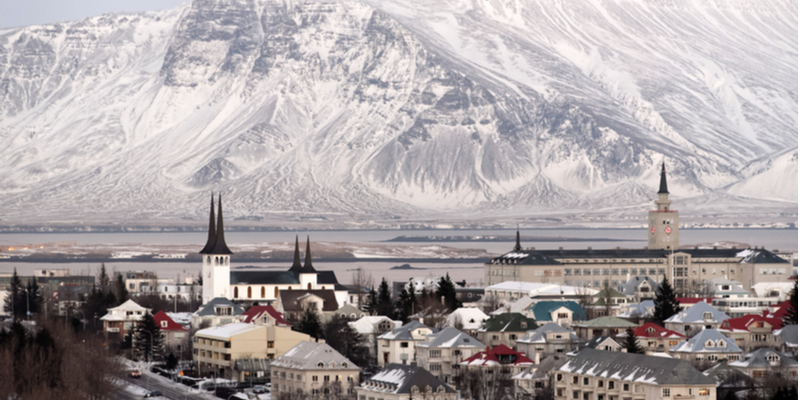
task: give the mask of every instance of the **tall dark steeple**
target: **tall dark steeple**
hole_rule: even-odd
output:
[[[305,257],[305,262],[303,267],[300,273],[316,273],[316,271],[313,267],[311,259],[310,246],[310,239],[311,238],[307,237],[307,243]]]
[[[514,251],[521,251],[522,249],[520,239],[520,234],[519,229],[517,226],[516,239],[516,243],[514,249]]]
[[[296,240],[294,256],[294,260],[292,265],[289,271],[296,271],[298,272],[302,270],[302,267],[300,259],[299,244],[299,240],[298,236],[296,236]]]
[[[208,254],[228,255],[233,254],[231,250],[226,245],[224,236],[223,217],[221,197],[220,193],[218,201],[218,217],[216,229],[216,236],[214,244],[212,248],[208,252]]]
[[[210,213],[209,224],[208,237],[207,242],[205,246],[200,252],[200,254],[213,254],[209,252],[214,246],[215,240],[216,240],[214,207],[213,192],[212,193],[211,200]]]
[[[658,194],[669,194],[669,192],[667,186],[666,172],[665,168],[665,164],[666,163],[662,162],[662,167],[660,181],[660,188],[658,192]]]

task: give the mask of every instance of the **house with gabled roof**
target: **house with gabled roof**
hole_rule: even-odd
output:
[[[106,338],[115,341],[120,341],[127,335],[128,331],[132,330],[138,322],[145,314],[149,314],[151,310],[142,306],[130,299],[116,307],[107,309],[108,313],[100,318],[103,323],[103,331]]]
[[[622,346],[613,337],[607,336],[598,336],[594,337],[586,342],[580,343],[578,349],[577,353],[584,349],[589,349],[612,352],[618,352],[622,351]],[[576,354],[576,351],[570,354],[572,355]]]
[[[516,348],[516,340],[524,335],[529,329],[535,329],[537,325],[535,320],[519,313],[504,313],[506,314],[492,315],[477,332],[477,339],[488,346],[496,346],[502,344],[512,348]]]
[[[525,368],[529,366],[534,365],[534,361],[530,359],[522,352],[516,351],[502,344],[492,347],[486,347],[485,351],[479,352],[468,358],[463,359],[460,363],[461,368],[471,369],[476,368],[481,369],[485,372],[482,376],[489,377],[495,374],[507,374],[509,377],[520,373]]]
[[[722,322],[718,330],[724,335],[734,340],[737,345],[745,352],[754,350],[761,347],[774,345],[774,338],[772,332],[780,328],[782,321],[776,318],[772,318],[765,315],[746,315],[741,317],[728,319]]]
[[[326,343],[312,342],[308,341],[299,343],[277,358],[272,362],[271,369],[272,376],[271,385],[273,396],[280,398],[297,394],[313,397],[327,398],[337,396],[352,396],[359,381],[360,368]]]
[[[334,290],[286,290],[279,292],[278,299],[275,304],[275,309],[284,314],[288,321],[298,321],[307,308],[312,308],[322,319],[325,314],[330,314],[336,311],[339,307]]]
[[[583,349],[554,372],[555,400],[573,399],[576,393],[579,399],[653,399],[702,398],[716,399],[716,382],[693,367],[688,361],[620,352],[611,352]]]
[[[607,310],[610,314],[607,316],[617,316],[625,305],[633,302],[633,297],[629,297],[611,287],[606,287],[599,291],[594,297],[595,301],[591,305],[587,306],[592,315],[606,315]],[[607,308],[606,304],[606,300],[608,300],[609,304]]]
[[[369,314],[357,308],[351,304],[344,304],[336,310],[330,313],[324,313],[322,322],[325,323],[329,322],[333,317],[333,316],[337,316],[347,321],[355,321],[368,315]]]
[[[212,327],[240,321],[245,310],[237,304],[224,297],[216,297],[199,307],[197,311],[192,314],[191,321],[192,328],[198,329],[202,325]]]
[[[416,356],[417,364],[430,372],[446,383],[450,384],[454,383],[453,379],[459,367],[461,360],[472,356],[485,348],[484,344],[469,335],[455,328],[449,327],[437,333],[433,333],[425,337],[424,341],[416,344]]]
[[[416,352],[416,345],[424,340],[426,336],[439,331],[437,328],[433,328],[423,324],[416,319],[404,325],[384,333],[377,337],[378,353],[378,364],[382,367],[393,363],[404,364],[409,364],[415,360]]]
[[[447,316],[446,321],[447,326],[458,328],[459,324],[461,330],[466,332],[473,336],[475,336],[485,320],[489,319],[489,316],[485,314],[482,310],[472,307],[462,307],[455,310]]]
[[[164,345],[166,350],[165,354],[172,352],[178,357],[188,344],[189,333],[189,329],[180,324],[177,323],[162,310],[153,315],[153,318],[155,322],[159,327],[164,339]]]
[[[730,362],[729,366],[738,370],[753,378],[759,379],[769,376],[781,376],[796,382],[798,377],[798,362],[792,354],[781,352],[775,349],[765,347],[744,355],[742,360]]]
[[[654,299],[656,290],[660,287],[660,283],[659,283],[647,276],[633,276],[626,282],[619,286],[619,291],[624,295],[629,298],[637,299],[639,301]]]
[[[706,329],[716,329],[726,320],[730,318],[728,315],[718,310],[707,303],[703,302],[698,302],[685,310],[677,313],[664,321],[666,328],[678,332],[684,333]]]
[[[365,316],[355,321],[348,322],[349,327],[364,338],[369,348],[371,356],[377,356],[376,352],[377,348],[376,344],[377,336],[390,331],[401,326],[403,322],[390,319],[387,316]]]
[[[751,377],[735,368],[730,367],[727,362],[721,362],[702,372],[717,383],[718,398],[723,399],[730,398],[729,395],[734,395],[738,392],[744,393],[755,388],[756,384],[755,380]]]
[[[292,325],[283,319],[283,315],[271,306],[254,305],[248,310],[243,313],[242,316],[244,318],[243,322],[248,323],[252,323],[271,326],[282,326],[289,327]]]
[[[586,314],[584,310],[579,304],[574,301],[539,301],[530,308],[533,318],[539,323],[552,322],[564,326],[571,326],[574,321],[586,321]]]
[[[681,342],[688,340],[686,336],[677,332],[665,328],[653,323],[645,323],[644,325],[636,327],[632,331],[639,344],[646,352],[646,354],[651,354],[657,352],[665,352]],[[628,333],[626,331],[618,334],[616,337],[621,342],[627,338]]]
[[[580,340],[573,331],[553,322],[548,322],[535,329],[528,331],[516,341],[517,346],[517,350],[525,353],[527,357],[533,359],[534,361],[546,358],[551,355],[562,355],[570,352],[578,347]]]
[[[638,320],[646,318],[652,318],[655,307],[654,300],[645,300],[639,303],[628,304],[622,307],[619,315],[616,315],[620,318],[624,318],[634,320]]]
[[[705,362],[717,362],[723,360],[734,361],[740,359],[743,352],[735,343],[732,339],[726,337],[716,329],[705,329],[687,341],[677,344],[668,351],[671,356],[689,361]]]
[[[551,376],[554,370],[559,368],[569,359],[564,355],[552,355],[541,360],[541,364],[534,360],[535,364],[525,367],[517,374],[512,377],[515,384],[515,390],[518,397],[527,398],[535,398],[537,389],[544,389],[546,385],[549,385]]]
[[[589,340],[594,337],[601,336],[615,336],[621,332],[629,328],[635,328],[637,325],[619,318],[608,316],[604,316],[576,324],[573,327],[575,330],[578,337],[584,340]]]
[[[357,398],[362,399],[405,400],[412,399],[428,399],[455,400],[459,398],[455,390],[425,369],[415,366],[393,363],[386,366],[375,374],[364,381],[361,385],[356,388]]]

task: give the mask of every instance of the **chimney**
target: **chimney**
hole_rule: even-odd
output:
[[[534,357],[534,364],[536,364],[536,365],[540,364],[540,356],[539,352],[535,352]]]

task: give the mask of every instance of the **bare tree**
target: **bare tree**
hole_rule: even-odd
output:
[[[514,384],[509,366],[500,366],[481,368],[464,368],[457,370],[459,371],[454,378],[455,386],[465,398],[482,400],[505,399],[514,399]]]
[[[500,298],[493,294],[491,295],[484,295],[481,301],[482,305],[482,309],[484,313],[489,314],[501,307],[501,302]]]
[[[577,302],[584,310],[588,321],[597,317],[595,309],[593,304],[594,300],[592,295],[590,289],[584,286],[579,286],[575,291],[577,298]]]
[[[603,281],[603,295],[602,297],[604,309],[604,316],[611,316],[612,306],[612,295],[609,280],[607,279]]]
[[[374,283],[371,273],[367,273],[360,266],[351,274],[351,284],[354,288],[357,295],[357,306],[360,310],[364,305],[364,298],[367,293],[364,288],[373,287]]]

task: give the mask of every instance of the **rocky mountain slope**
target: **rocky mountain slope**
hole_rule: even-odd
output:
[[[569,1],[463,0],[369,0],[346,2],[251,0],[196,0],[189,6],[161,12],[105,15],[74,22],[0,31],[0,147],[0,218],[4,221],[116,221],[127,223],[201,217],[211,190],[225,193],[227,216],[254,219],[314,215],[337,219],[470,217],[513,211],[519,215],[626,207],[641,210],[654,195],[660,161],[669,165],[671,192],[685,200],[714,198],[735,206],[756,200],[772,209],[797,209],[797,3],[792,1],[594,0]]]

